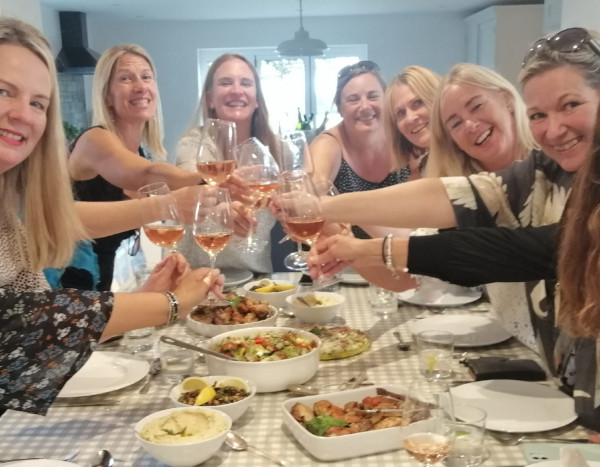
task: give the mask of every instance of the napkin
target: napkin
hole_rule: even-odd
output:
[[[581,453],[576,449],[568,447],[562,447],[560,453],[560,463],[561,467],[589,467],[589,465],[583,457]]]

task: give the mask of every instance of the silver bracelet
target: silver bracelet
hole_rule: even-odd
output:
[[[390,271],[393,278],[398,280],[400,277],[393,263],[392,246],[393,234],[389,234],[385,236],[383,247],[384,245],[385,264],[386,268]]]
[[[179,303],[174,293],[168,291],[164,293],[169,301],[169,311],[168,318],[165,324],[168,325],[173,323],[177,321],[179,317],[178,313],[179,307]]]

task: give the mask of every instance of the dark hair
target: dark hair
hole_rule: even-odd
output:
[[[386,87],[386,84],[381,75],[379,66],[374,62],[366,60],[364,61],[360,61],[354,64],[343,67],[338,74],[336,92],[334,98],[334,102],[339,112],[341,105],[341,95],[344,88],[352,79],[363,74],[370,73],[376,77],[385,91]]]

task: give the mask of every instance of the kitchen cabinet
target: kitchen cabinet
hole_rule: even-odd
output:
[[[499,6],[489,7],[464,19],[467,30],[467,61],[493,69],[501,74],[514,84],[516,84],[521,62],[532,43],[543,35],[544,17],[544,5],[515,5],[511,6]]]

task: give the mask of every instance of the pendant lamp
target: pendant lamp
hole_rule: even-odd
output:
[[[302,4],[302,0],[299,0],[300,6],[300,29],[296,31],[293,39],[287,40],[280,43],[277,49],[279,55],[287,57],[316,56],[323,55],[324,51],[328,48],[326,43],[323,41],[318,39],[310,38],[308,32],[303,27]]]

